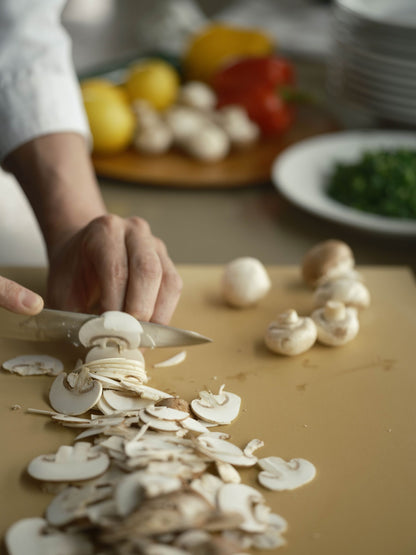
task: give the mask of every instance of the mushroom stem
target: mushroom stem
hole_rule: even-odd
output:
[[[324,318],[329,321],[340,321],[345,319],[346,313],[346,308],[344,304],[340,302],[334,301],[329,301],[325,304],[324,311]]]

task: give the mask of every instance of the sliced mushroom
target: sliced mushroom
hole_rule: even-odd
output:
[[[260,504],[264,504],[264,499],[261,493],[253,487],[243,484],[239,484],[229,483],[220,488],[217,497],[217,503],[220,510],[224,513],[239,514],[242,519],[239,529],[249,532],[262,532],[266,530],[267,526],[265,523],[258,520],[255,515],[254,510],[255,505]]]
[[[8,360],[3,363],[2,368],[16,374],[24,376],[33,375],[48,375],[55,376],[64,371],[63,363],[59,360],[53,357],[47,355],[31,354],[26,355],[22,355]]]
[[[167,420],[163,420],[156,417],[149,415],[145,410],[141,410],[139,414],[142,422],[149,425],[150,428],[157,430],[169,432],[170,431],[175,432],[181,429],[179,425],[175,421]]]
[[[211,536],[208,531],[202,530],[187,530],[175,538],[175,545],[188,550],[187,553],[193,553],[196,549],[198,550],[201,546],[210,542],[211,540]]]
[[[62,373],[57,376],[51,386],[49,394],[49,399],[51,406],[57,411],[69,415],[77,415],[82,414],[94,406],[100,398],[102,393],[102,385],[97,381],[90,378],[87,371],[81,371],[77,376],[77,380],[72,388],[69,383],[67,374]]]
[[[320,343],[330,346],[341,346],[353,340],[357,335],[360,327],[356,308],[352,307],[346,307],[343,303],[336,301],[328,301],[325,306],[317,309],[312,313],[311,317],[316,324],[318,336],[317,338]]]
[[[76,519],[82,518],[86,513],[86,509],[87,505],[92,504],[110,497],[113,491],[113,486],[104,486],[98,487],[93,483],[81,487],[68,486],[56,496],[48,506],[46,510],[46,518],[49,524],[55,526],[61,526],[69,523]]]
[[[67,532],[63,532],[50,529],[46,520],[42,518],[27,518],[19,521],[12,525],[7,531],[5,537],[5,542],[9,555],[26,555],[29,553],[38,555],[49,554],[70,555],[92,555],[94,552],[94,548],[91,542],[85,535]]]
[[[161,390],[144,385],[136,380],[129,378],[120,379],[120,383],[124,386],[126,390],[137,392],[140,397],[144,399],[148,399],[157,402],[161,401],[163,399],[171,398],[171,395]]]
[[[163,406],[158,406],[150,405],[145,409],[146,413],[152,416],[163,420],[179,422],[185,419],[189,418],[189,413],[187,412],[176,409]]]
[[[189,412],[190,410],[189,403],[185,400],[178,397],[170,397],[172,398],[163,399],[157,402],[155,406],[164,406],[182,411],[190,413]]]
[[[227,303],[234,307],[243,308],[254,305],[260,301],[268,292],[271,286],[271,281],[265,267],[258,259],[251,257],[242,257],[233,260],[226,265],[224,271],[222,278],[222,294]]]
[[[113,414],[117,412],[106,400],[103,395],[105,391],[103,391],[103,393],[100,398],[97,402],[95,406],[95,408],[105,415],[109,415]]]
[[[265,487],[272,490],[277,491],[291,490],[299,487],[313,480],[316,475],[316,467],[310,462],[301,458],[294,458],[287,462],[283,459],[279,457],[266,457],[268,458],[259,459],[258,464],[263,470],[259,473],[258,478],[259,482]]]
[[[252,548],[253,547],[260,550],[266,550],[276,549],[286,544],[286,542],[282,535],[287,529],[287,522],[284,518],[277,514],[271,513],[273,514],[269,514],[269,522],[267,528],[264,532],[251,535]]]
[[[319,286],[315,291],[314,296],[315,306],[319,307],[324,305],[327,301],[332,300],[341,302],[347,306],[352,306],[358,309],[362,309],[367,308],[370,304],[370,294],[368,289],[365,284],[358,280],[350,277],[342,277],[327,281]]]
[[[74,447],[68,446],[61,446],[58,450],[56,454],[38,456],[29,463],[28,472],[30,476],[36,479],[46,481],[66,481],[68,482],[86,480],[103,474],[107,469],[110,463],[109,457],[105,454],[96,450],[87,442],[77,442]]]
[[[103,391],[102,397],[111,409],[118,411],[138,410],[146,407],[153,404],[152,400],[140,398],[137,394],[128,392],[116,391],[110,389]]]
[[[138,507],[145,497],[149,498],[155,497],[177,491],[182,488],[182,482],[178,477],[155,474],[142,470],[126,475],[117,485],[115,491],[115,499],[118,512],[121,516],[125,517]]]
[[[120,345],[121,348],[136,349],[140,344],[140,339],[143,329],[140,323],[131,315],[123,312],[115,311],[107,311],[99,317],[93,317],[82,325],[79,331],[79,339],[82,345],[86,347],[91,347],[96,346],[105,347],[111,344]]]
[[[217,469],[218,474],[224,483],[241,483],[241,477],[238,471],[229,463],[222,462],[220,461],[216,461],[215,465]]]
[[[351,271],[354,268],[355,262],[353,253],[351,249],[345,242],[339,240],[331,239],[317,244],[308,251],[304,257],[302,264],[302,276],[305,282],[314,287],[329,279],[333,279]]]
[[[148,499],[141,507],[140,511],[134,511],[109,532],[104,539],[116,544],[126,538],[132,539],[164,534],[181,531],[190,528],[198,528],[205,522],[211,512],[211,508],[205,499],[196,493],[181,491]]]
[[[219,394],[215,395],[209,392],[205,391],[200,392],[200,399],[194,399],[191,403],[191,409],[198,417],[205,421],[221,425],[222,424],[230,424],[238,416],[241,404],[241,399],[238,395],[224,391],[222,386]]]
[[[220,489],[224,484],[223,480],[216,476],[208,472],[203,474],[197,478],[193,479],[190,484],[190,488],[198,493],[204,497],[212,507],[216,507],[216,501],[217,495]]]
[[[243,453],[247,456],[253,456],[254,452],[258,449],[263,447],[265,443],[261,440],[257,439],[254,439],[250,441],[249,442],[243,450]]]
[[[193,418],[189,417],[180,421],[180,425],[187,430],[200,434],[205,434],[209,432],[204,424]]]
[[[291,309],[278,315],[274,321],[270,323],[266,331],[265,338],[265,345],[272,351],[281,354],[291,356],[300,354],[311,348],[315,342],[317,337],[317,331],[316,326],[312,319],[308,317],[300,317],[294,309]]]
[[[167,367],[177,365],[183,362],[186,358],[186,351],[181,351],[175,355],[163,361],[154,364],[153,367],[156,368]]]
[[[106,359],[115,358],[120,358],[121,356],[125,359],[136,360],[140,362],[144,365],[144,357],[142,353],[139,349],[120,349],[120,346],[113,346],[109,345],[111,346],[103,347],[97,346],[90,349],[87,354],[85,359],[85,363],[90,363],[96,361],[101,361]]]
[[[252,456],[247,457],[240,448],[229,442],[228,441],[216,438],[211,434],[204,434],[206,435],[201,435],[195,438],[195,445],[197,450],[211,458],[211,460],[229,463],[238,466],[252,466],[256,464],[257,458]]]

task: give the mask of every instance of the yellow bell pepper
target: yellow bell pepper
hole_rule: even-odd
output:
[[[273,52],[275,45],[272,39],[265,33],[257,29],[241,28],[219,23],[214,23],[204,28],[191,39],[184,53],[183,60],[184,73],[188,80],[197,80],[209,82],[214,73],[228,62],[236,58],[264,56]]]

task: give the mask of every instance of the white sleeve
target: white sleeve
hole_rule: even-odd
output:
[[[88,122],[85,114],[72,60],[70,40],[61,24],[61,14],[66,0],[0,0],[0,163],[11,150],[36,137],[55,132],[77,132],[89,138]]]

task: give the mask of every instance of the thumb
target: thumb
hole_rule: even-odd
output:
[[[0,307],[2,307],[13,312],[30,315],[36,314],[42,310],[44,302],[41,296],[11,280],[0,276]]]

